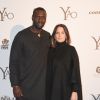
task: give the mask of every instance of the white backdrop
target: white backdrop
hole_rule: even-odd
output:
[[[53,29],[55,25],[61,23],[66,24],[69,30],[71,36],[72,42],[72,46],[73,44],[76,48],[79,56],[80,62],[80,66],[83,90],[83,94],[84,100],[100,100],[100,50],[100,0],[15,0],[0,0],[0,100],[14,100],[12,92],[12,89],[10,85],[9,76],[9,57],[10,49],[13,39],[17,32],[31,25],[32,23],[31,17],[33,12],[33,9],[39,6],[45,8],[47,12],[47,21],[44,28],[52,34]]]

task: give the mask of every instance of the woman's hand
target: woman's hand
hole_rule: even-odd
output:
[[[72,92],[71,96],[71,100],[78,100],[78,96],[77,92]]]

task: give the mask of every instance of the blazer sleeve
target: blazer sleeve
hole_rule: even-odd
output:
[[[82,89],[81,78],[80,71],[79,58],[76,50],[73,46],[72,55],[72,74],[71,81],[72,87],[72,91],[74,91],[78,93],[78,100],[82,100]]]
[[[10,58],[9,63],[10,77],[11,86],[18,85],[19,85],[19,73],[20,75],[19,70],[19,65],[22,51],[22,45],[20,40],[20,36],[21,35],[17,34],[14,39],[11,47]]]

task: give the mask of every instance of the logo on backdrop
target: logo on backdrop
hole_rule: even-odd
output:
[[[0,100],[15,100],[15,98],[13,97],[6,96],[2,96],[1,95]]]
[[[64,20],[67,20],[69,17],[74,19],[77,18],[77,12],[71,10],[71,7],[67,7],[65,10],[63,7],[60,7],[64,14]]]
[[[99,78],[100,78],[100,66],[96,66],[94,74],[94,77]]]
[[[96,72],[100,74],[100,67],[98,66],[97,65]]]
[[[11,12],[7,11],[7,8],[2,8],[4,9],[0,9],[0,21],[4,21],[6,19],[12,20],[14,18],[14,14]]]
[[[95,43],[95,49],[98,50],[100,49],[100,36],[98,37],[94,37],[92,36],[93,39]]]
[[[91,94],[91,95],[93,99],[94,100],[100,100],[100,94],[94,95],[95,94]]]
[[[91,11],[88,13],[93,15],[96,14],[94,15],[100,14],[100,11]]]
[[[2,75],[1,79],[2,79],[6,80],[7,78],[8,75],[9,77],[9,72],[10,74],[9,69],[10,68],[6,67],[4,68],[0,67],[0,72]]]
[[[3,39],[2,42],[1,49],[5,49],[4,50],[8,49],[8,44],[9,46],[8,42],[9,44],[9,40],[5,39]]]

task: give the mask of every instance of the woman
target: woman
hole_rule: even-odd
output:
[[[75,48],[72,46],[70,44],[71,41],[68,29],[67,28],[64,24],[59,24],[55,26],[52,36],[52,46],[49,51],[48,56],[48,61],[47,74],[47,78],[46,82],[47,88],[46,94],[47,96],[47,100],[82,100],[82,94],[81,81],[80,74],[79,63],[79,59]]]

